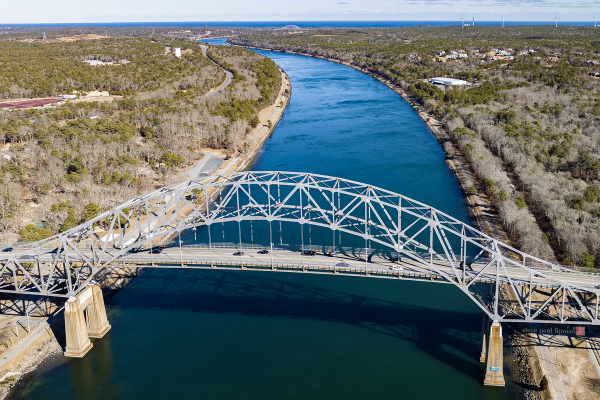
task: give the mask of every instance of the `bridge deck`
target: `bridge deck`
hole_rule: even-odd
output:
[[[436,271],[408,257],[404,257],[398,262],[376,255],[369,256],[367,263],[363,254],[326,254],[318,253],[313,256],[303,255],[296,251],[276,250],[267,254],[258,254],[257,249],[242,249],[244,256],[234,256],[238,249],[234,248],[170,247],[162,250],[161,254],[152,253],[148,250],[128,253],[119,258],[118,262],[126,265],[145,266],[149,265],[169,267],[194,266],[206,266],[216,268],[237,268],[262,270],[267,269],[370,276],[376,277],[424,279],[439,281],[447,281]],[[538,276],[533,277],[524,269],[507,266],[506,273],[500,265],[499,278],[509,284],[508,275],[514,284],[546,288],[560,287],[559,281],[591,289],[600,288],[600,275],[586,274],[572,274],[564,272],[548,271],[542,272],[556,280]],[[476,262],[466,266],[464,272],[458,262],[455,267],[467,283],[476,277],[476,282],[494,283],[496,279],[496,268],[495,264],[488,267],[486,271],[478,276],[479,272],[488,264],[481,262]],[[453,277],[454,273],[448,261],[433,258],[433,266]],[[45,262],[52,261],[52,253],[40,254],[40,261]],[[69,262],[75,262],[82,259],[70,253]],[[82,254],[89,256],[93,255],[88,249],[81,249]],[[15,258],[20,259],[16,253]]]

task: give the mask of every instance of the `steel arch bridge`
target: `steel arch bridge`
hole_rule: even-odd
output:
[[[0,292],[32,294],[47,296],[72,297],[82,291],[102,269],[116,262],[136,266],[230,268],[278,270],[423,280],[453,284],[471,298],[492,320],[500,322],[523,322],[570,323],[599,325],[600,275],[553,264],[520,251],[434,208],[396,193],[366,184],[329,176],[294,172],[246,171],[187,181],[162,188],[128,201],[66,232],[0,257]],[[275,262],[254,262],[232,261],[210,245],[187,251],[185,263],[156,255],[150,257],[139,251],[190,228],[205,225],[209,228],[214,223],[237,222],[241,234],[241,221],[268,221],[271,246],[273,241],[271,227],[274,222],[290,222],[321,227],[333,232],[333,251],[308,261],[301,253],[295,253],[296,261]],[[374,262],[372,258],[376,251],[368,250],[360,265],[336,262],[336,232],[342,232],[364,240],[367,248],[374,244],[398,256]]]

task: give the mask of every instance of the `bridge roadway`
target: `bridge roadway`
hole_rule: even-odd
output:
[[[278,249],[266,254],[258,254],[259,248],[242,248],[243,256],[234,255],[239,249],[235,247],[210,248],[201,246],[164,247],[160,254],[144,250],[129,252],[119,257],[115,262],[129,266],[177,267],[258,270],[277,270],[291,272],[300,272],[355,275],[415,280],[431,280],[443,283],[450,283],[437,272],[410,258],[404,257],[398,262],[379,255],[375,249],[365,263],[365,255],[344,253],[329,254],[317,253],[313,256],[304,255],[299,252]],[[540,275],[533,276],[525,269],[507,265],[506,270],[500,265],[499,278],[505,283],[509,283],[507,273],[515,285],[531,285],[539,288],[560,287],[559,281],[591,290],[600,289],[600,275],[560,272],[549,270],[539,270]],[[477,282],[495,283],[497,278],[495,262],[480,274],[489,261],[468,264],[464,271],[460,265],[455,266],[468,284],[475,277]],[[455,276],[451,266],[447,260],[433,258],[434,267],[451,276]],[[39,260],[43,262],[52,261],[55,255],[49,252],[40,254]],[[82,261],[80,257],[70,251],[68,258],[70,262]],[[91,250],[81,248],[80,252],[85,256],[92,256]],[[33,260],[29,258],[19,260],[25,262]],[[112,253],[119,250],[112,249],[107,252]],[[20,259],[18,252],[14,258]]]

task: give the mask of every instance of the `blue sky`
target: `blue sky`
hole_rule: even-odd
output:
[[[0,24],[28,23],[115,22],[174,21],[284,21],[357,20],[458,20],[463,12],[466,19],[487,20],[500,20],[504,14],[506,21],[551,21],[557,11],[562,21],[592,21],[596,12],[600,10],[600,1],[522,0],[301,0],[294,1],[286,0],[109,0],[94,1],[76,0],[47,0],[13,1],[7,0],[1,5]]]

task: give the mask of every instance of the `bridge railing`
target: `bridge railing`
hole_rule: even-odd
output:
[[[336,246],[334,251],[338,253],[353,254],[357,256],[362,256],[383,255],[392,258],[403,257],[403,254],[390,249]],[[270,250],[270,246],[267,246],[255,244],[227,242],[217,242],[210,245],[205,244],[183,245],[182,248],[215,249],[229,249],[233,250],[237,249],[248,250]],[[321,245],[306,245],[303,247],[298,244],[279,244],[273,247],[273,251],[297,251],[306,250],[324,254],[330,254],[334,252],[333,246]],[[585,268],[574,266],[557,265],[561,272],[572,273],[582,273],[596,275],[600,275],[600,270],[593,268]],[[552,271],[553,269],[547,264],[541,263],[534,260],[526,260],[525,265],[521,262],[520,264],[532,269],[542,271]],[[483,256],[470,261],[479,264],[487,264],[492,258]],[[446,258],[438,254],[433,254],[433,261],[447,261]],[[413,252],[424,259],[430,259],[430,254],[425,252]],[[555,267],[554,271],[558,271]]]

